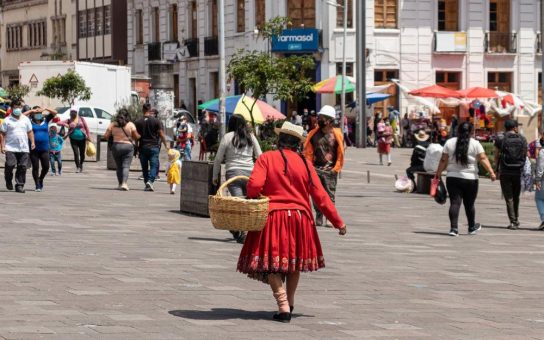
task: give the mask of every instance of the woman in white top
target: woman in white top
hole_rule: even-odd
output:
[[[449,215],[451,227],[449,236],[458,236],[458,220],[460,208],[463,202],[466,214],[469,226],[469,234],[476,234],[481,228],[480,224],[475,223],[475,209],[474,205],[478,191],[478,162],[481,162],[484,167],[489,173],[492,181],[496,181],[496,176],[481,144],[476,140],[471,138],[473,126],[469,122],[465,122],[459,125],[457,137],[449,139],[444,146],[443,154],[438,167],[435,178],[439,179],[443,171],[447,169],[447,174],[446,185],[450,199],[450,204]]]

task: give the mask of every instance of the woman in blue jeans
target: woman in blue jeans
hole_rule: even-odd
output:
[[[543,184],[544,164],[544,148],[539,151],[537,158],[537,161],[535,183],[536,189],[535,196],[535,200],[538,212],[539,212],[541,223],[538,229],[540,230],[544,230],[544,189],[542,185]]]
[[[225,176],[227,180],[236,176],[242,175],[249,177],[252,172],[255,160],[260,156],[262,152],[258,141],[254,135],[250,132],[245,118],[241,115],[235,114],[229,119],[228,126],[228,133],[222,138],[214,161],[213,174],[213,182],[217,186],[221,173],[221,164],[225,162]],[[229,191],[232,196],[241,197],[246,197],[246,182],[242,181],[237,181],[228,186]],[[245,233],[234,231],[231,232],[238,243],[243,243],[245,239]]]

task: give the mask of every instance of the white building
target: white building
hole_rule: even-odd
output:
[[[502,89],[520,94],[523,99],[535,102],[540,100],[538,91],[542,59],[539,26],[540,0],[375,0],[365,1],[367,8],[367,84],[374,85],[388,83],[391,78],[397,78],[409,88],[417,88],[437,83],[455,89],[478,86]],[[217,42],[217,0],[128,0],[128,63],[133,66],[133,74],[152,75],[168,70],[172,76],[155,76],[155,81],[173,87],[177,105],[182,99],[189,109],[194,110],[195,101],[214,98],[219,96]],[[325,79],[340,73],[342,58],[342,8],[331,6],[327,0],[225,0],[226,47],[227,59],[239,48],[267,50],[267,42],[258,40],[254,30],[264,21],[277,16],[290,16],[294,28],[315,28],[320,31],[321,41],[316,51],[310,52],[317,64],[315,81]],[[346,64],[349,76],[354,74],[355,47],[354,6],[363,2],[349,0]],[[381,110],[388,105],[398,106],[403,114],[411,109],[404,98],[395,95],[375,109]],[[315,107],[338,101],[333,95],[322,95],[303,105]],[[237,91],[235,83],[227,85],[230,95]],[[446,115],[452,115],[456,110],[445,109]],[[391,85],[390,93],[397,94],[396,87]],[[182,53],[174,53],[179,46]],[[284,103],[282,111],[289,110]]]

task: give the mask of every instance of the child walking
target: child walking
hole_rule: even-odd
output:
[[[50,125],[49,136],[49,157],[51,168],[52,175],[55,176],[57,175],[56,163],[58,166],[58,175],[60,176],[62,173],[62,158],[61,151],[63,147],[64,140],[58,133],[57,125]]]
[[[166,169],[167,183],[170,184],[170,193],[175,195],[176,187],[181,183],[181,169],[182,163],[180,159],[180,151],[173,149],[168,150],[168,159],[169,161]]]

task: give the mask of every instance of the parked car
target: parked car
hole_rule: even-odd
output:
[[[94,107],[79,107],[79,115],[85,119],[88,125],[89,129],[92,134],[104,135],[112,119],[112,115],[104,110],[100,108]],[[58,112],[58,117],[64,120],[69,119],[69,111],[70,107],[61,107],[56,109]]]

